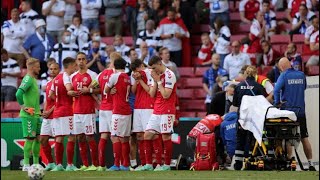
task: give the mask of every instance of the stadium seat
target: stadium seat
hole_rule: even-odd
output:
[[[287,19],[286,15],[287,17],[287,12],[285,11],[278,11],[274,12],[276,13],[276,20],[278,21]]]
[[[180,112],[180,117],[196,117],[196,112]]]
[[[200,30],[201,34],[205,32],[209,33],[210,32],[210,28],[208,24],[200,24]]]
[[[197,112],[197,117],[202,118],[204,118],[207,114],[207,112]]]
[[[197,99],[205,99],[207,94],[203,89],[204,88],[197,88],[199,89],[194,89],[194,98]]]
[[[290,36],[288,35],[279,34],[275,34],[275,35],[270,36],[270,40],[271,44],[286,44],[290,43]]]
[[[202,78],[188,78],[186,79],[185,80],[184,87],[187,88],[198,88],[202,87]]]
[[[18,112],[12,112],[12,118],[19,118],[20,117],[20,113]]]
[[[312,55],[303,55],[302,58],[302,62],[305,63],[308,61],[311,56]]]
[[[24,69],[21,69],[21,78],[23,78],[27,73],[27,69],[26,68],[22,68]]]
[[[20,111],[20,106],[17,101],[12,101],[8,102],[5,102],[4,109],[5,112],[16,112]]]
[[[201,35],[192,35],[191,38],[191,44],[194,45],[200,45],[200,47],[202,43],[201,40]]]
[[[239,12],[231,12],[230,15],[230,20],[233,22],[240,22],[241,21],[240,14]]]
[[[309,76],[315,76],[319,75],[319,66],[317,65],[312,66],[306,67],[306,74]]]
[[[196,35],[194,34],[199,35],[200,35],[204,32],[208,32],[209,34],[210,30],[209,25],[207,24],[194,24],[192,28],[191,34]]]
[[[123,39],[126,45],[128,46],[132,46],[133,44],[133,37],[131,36],[126,36],[124,37],[123,38]]]
[[[80,3],[76,3],[75,6],[76,6],[76,10],[77,12],[81,12],[81,4]]]
[[[193,67],[178,67],[178,70],[181,77],[193,77],[194,75],[194,71]]]
[[[195,56],[199,55],[198,54],[199,49],[200,51],[200,45],[193,45],[191,51],[192,51],[192,55]]]
[[[209,67],[196,67],[195,70],[195,76],[198,77],[203,77],[203,76],[205,72],[205,71],[209,69]]]
[[[231,35],[230,41],[233,42],[234,41],[238,41],[236,40],[241,41],[241,39],[242,39],[247,36],[242,34],[240,35]]]
[[[294,34],[292,40],[293,43],[300,44],[304,44],[304,40],[305,38],[303,34]]]
[[[114,37],[102,37],[101,40],[102,42],[108,45],[112,45],[114,40]]]
[[[177,96],[181,99],[193,99],[194,97],[194,89],[178,89],[177,92]]]
[[[12,113],[8,112],[2,112],[1,114],[1,118],[13,118]]]

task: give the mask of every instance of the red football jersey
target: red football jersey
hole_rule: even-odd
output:
[[[299,13],[299,8],[301,4],[303,4],[307,5],[307,4],[306,0],[294,0],[290,2],[290,1],[288,2],[292,4],[288,4],[288,6],[289,10],[291,6],[291,10],[290,15],[293,19],[295,15],[298,11]]]
[[[138,83],[137,86],[135,97],[135,101],[134,108],[137,109],[153,109],[154,105],[155,98],[152,98],[149,94],[149,93],[144,90],[140,83]],[[153,79],[151,76],[151,71],[150,69],[146,69],[142,71],[140,71],[141,77],[145,84],[146,84],[149,86],[153,86]],[[132,77],[132,80],[134,82],[131,82],[133,85],[135,80]]]
[[[210,114],[208,115],[197,123],[192,129],[187,136],[196,138],[199,134],[209,133],[213,132],[215,127],[219,126],[221,124],[222,120],[220,116],[216,114]]]
[[[81,94],[80,96],[75,98],[74,105],[74,114],[94,114],[95,112],[95,101],[93,97],[89,93],[87,94]],[[88,69],[86,73],[80,74],[82,73],[77,72],[71,77],[73,88],[75,91],[79,92],[80,89],[85,87],[89,87],[89,86],[95,78],[96,80],[97,75],[96,73]]]
[[[45,111],[48,111],[49,110],[54,106],[55,102],[53,99],[49,98],[49,95],[53,81],[54,80],[49,80],[51,81],[47,82],[46,87],[46,104]],[[53,111],[48,118],[46,119],[53,119]]]
[[[260,7],[260,5],[259,1],[255,0],[248,0],[245,4],[244,8],[245,10],[245,18],[251,21],[255,18],[255,14],[259,11]]]
[[[53,81],[53,85],[51,86],[51,90],[54,91],[55,95],[55,107],[53,113],[53,118],[56,118],[69,116],[73,116],[73,101],[72,97],[67,94],[67,90],[65,86],[65,85],[69,83],[71,84],[70,76],[69,76],[64,72],[56,76],[56,77]]]
[[[113,114],[124,115],[130,115],[132,112],[129,103],[130,83],[130,79],[128,75],[126,73],[122,72],[117,72],[113,74],[112,74],[107,85],[110,88],[115,87],[117,91],[116,92],[116,93],[112,95],[113,97]]]
[[[168,99],[164,99],[159,90],[159,88],[157,92],[155,101],[154,105],[154,109],[153,114],[161,115],[164,114],[175,114],[176,112],[175,104],[176,102],[176,78],[175,74],[169,69],[167,67],[165,71],[160,77],[160,79],[164,88],[168,88],[172,89],[172,93]]]
[[[105,87],[105,85],[108,83],[111,76],[114,72],[114,69],[107,69],[103,71],[98,75],[97,80],[99,84],[102,96],[102,98],[99,110],[109,110],[107,111],[113,110],[113,106],[112,97],[109,92],[107,95],[104,91]]]

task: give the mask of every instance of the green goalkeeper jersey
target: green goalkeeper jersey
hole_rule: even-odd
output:
[[[33,116],[29,114],[22,109],[20,111],[20,117],[33,118],[39,118],[40,114],[40,103],[39,96],[40,98],[39,88],[37,82],[37,80],[31,76],[27,74],[23,79],[20,86],[18,88],[25,92],[23,94],[23,98],[24,106],[27,107],[31,107],[35,109],[34,114]]]

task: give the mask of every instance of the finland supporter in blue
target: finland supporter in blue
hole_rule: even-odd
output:
[[[238,115],[237,112],[229,112],[231,113],[227,113],[224,117],[224,119],[220,126],[220,135],[222,139],[224,145],[225,145],[228,156],[232,158],[235,153],[236,145],[237,126]]]
[[[299,122],[301,139],[304,151],[308,161],[310,171],[315,171],[314,162],[312,162],[312,148],[310,143],[308,139],[308,134],[306,118],[305,107],[305,96],[306,82],[306,78],[303,72],[294,70],[291,65],[290,61],[286,58],[281,58],[279,62],[279,67],[282,72],[277,81],[274,90],[274,105],[280,105],[285,109],[295,111],[297,115],[297,121]],[[288,158],[291,158],[292,154],[292,148],[288,148]],[[291,106],[300,107],[299,113],[297,113],[297,110],[290,108]]]
[[[217,54],[213,54],[211,59],[212,65],[204,74],[203,77],[203,87],[207,94],[206,97],[205,101],[207,113],[210,109],[210,104],[213,96],[212,91],[212,89],[216,81],[217,76],[227,76],[228,74],[226,70],[220,67],[220,56]]]

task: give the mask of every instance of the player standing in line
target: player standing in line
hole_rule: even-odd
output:
[[[29,160],[30,156],[30,150],[33,154],[33,164],[39,164],[40,141],[39,143],[41,123],[40,118],[40,108],[39,99],[40,95],[37,83],[37,78],[39,74],[40,70],[40,63],[38,59],[33,58],[29,58],[26,63],[27,67],[27,73],[23,79],[21,84],[16,92],[16,96],[17,100],[21,107],[20,116],[22,123],[23,137],[26,139],[24,147],[24,155],[23,166],[22,171],[26,171],[30,168],[30,164]]]
[[[51,123],[52,129],[52,133],[55,138],[55,148],[54,150],[56,162],[57,165],[50,171],[63,171],[65,170],[62,165],[63,156],[64,150],[64,146],[63,144],[64,140],[64,136],[68,136],[67,151],[66,149],[67,155],[67,164],[66,171],[74,171],[78,169],[73,165],[74,150],[75,142],[75,137],[73,131],[74,126],[73,123],[73,98],[68,95],[68,91],[72,91],[72,86],[71,82],[70,77],[76,70],[76,66],[75,59],[68,57],[63,60],[64,71],[60,73],[56,76],[52,82],[49,98],[54,98],[54,102],[53,119]]]
[[[173,125],[175,120],[176,106],[175,108],[176,100],[176,78],[173,72],[162,64],[160,56],[153,56],[148,63],[152,71],[151,75],[155,82],[153,87],[150,89],[150,93],[153,98],[155,96],[154,110],[149,121],[144,134],[144,138],[146,158],[146,165],[141,169],[148,171],[153,170],[152,161],[152,151],[150,150],[152,145],[152,140],[157,133],[161,133],[163,141],[164,147],[164,158],[165,160],[164,165],[156,167],[155,171],[166,171],[170,170],[170,166],[172,153],[173,150],[171,138],[171,134],[173,133]]]
[[[130,160],[129,156],[130,150],[129,140],[131,128],[131,116],[132,112],[130,107],[128,98],[130,91],[130,78],[125,72],[126,61],[121,58],[114,60],[114,65],[116,73],[112,74],[109,81],[105,87],[105,92],[106,94],[110,92],[112,88],[116,88],[116,93],[112,95],[113,97],[113,107],[111,125],[111,138],[113,145],[114,165],[108,169],[111,171],[129,171]],[[122,162],[120,167],[120,161],[122,155]]]
[[[68,92],[69,95],[75,97],[74,104],[74,134],[76,135],[79,142],[80,151],[80,155],[83,163],[83,166],[78,170],[83,171],[96,171],[98,166],[98,155],[97,146],[96,142],[94,138],[94,133],[96,133],[96,128],[95,105],[95,100],[91,94],[99,94],[99,89],[88,88],[98,75],[87,68],[87,61],[86,56],[83,52],[79,52],[76,58],[76,62],[79,68],[79,70],[71,76],[72,84],[74,90]],[[92,165],[89,167],[87,152],[87,146],[86,141],[88,141],[92,161]]]
[[[140,59],[135,59],[131,64],[131,70],[133,71],[132,76],[133,78],[131,82],[131,91],[135,94],[136,98],[134,108],[133,123],[133,127],[132,132],[137,133],[138,147],[138,151],[140,159],[141,166],[137,167],[137,171],[143,167],[146,163],[145,157],[144,140],[143,138],[146,127],[153,111],[154,102],[154,98],[149,95],[150,86],[153,86],[153,80],[151,76],[151,70],[146,68],[143,63]]]
[[[105,85],[108,83],[110,78],[113,73],[115,73],[114,64],[114,60],[122,57],[121,56],[120,54],[116,52],[112,52],[110,55],[110,61],[109,68],[106,69],[100,73],[97,77],[97,86],[98,84],[102,93],[100,106],[99,117],[99,125],[100,139],[98,147],[99,166],[97,170],[98,171],[104,171],[106,170],[105,157],[105,153],[107,140],[110,136],[110,128],[112,115],[113,105],[112,97],[110,93],[105,93],[104,90]]]
[[[53,137],[52,130],[53,111],[55,107],[54,105],[55,103],[54,98],[50,98],[49,95],[53,80],[59,73],[60,71],[59,64],[55,63],[50,64],[49,69],[49,75],[51,80],[47,82],[46,87],[46,99],[44,107],[44,110],[42,114],[43,119],[40,134],[40,140],[41,146],[45,155],[49,162],[45,169],[47,171],[49,171],[55,168],[55,163],[54,163],[51,151],[51,147],[49,143],[48,142],[50,137]]]

